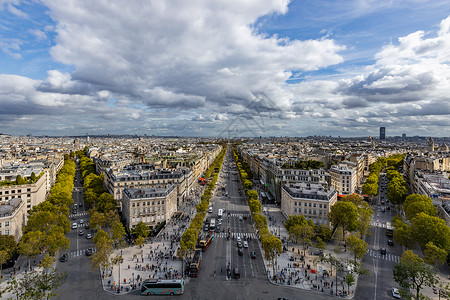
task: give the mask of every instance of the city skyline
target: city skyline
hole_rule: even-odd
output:
[[[450,131],[450,66],[450,18],[447,7],[449,1],[265,1],[227,2],[151,3],[127,2],[126,7],[118,2],[62,1],[33,1],[8,0],[0,2],[0,93],[2,134],[47,136],[121,134],[191,136],[311,136],[315,135],[351,137],[362,136],[378,136],[380,127],[386,127],[386,136],[423,136],[446,137]]]

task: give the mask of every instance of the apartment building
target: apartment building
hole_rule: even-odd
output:
[[[23,227],[25,226],[27,218],[26,202],[19,198],[13,198],[9,200],[4,200],[0,202],[0,235],[13,235],[17,243],[23,234]]]
[[[286,216],[293,215],[303,215],[307,220],[311,219],[316,224],[329,224],[328,216],[331,208],[337,201],[337,191],[332,187],[326,188],[320,184],[300,183],[286,185],[282,187],[281,210]]]
[[[133,229],[138,222],[144,222],[150,229],[154,229],[159,223],[170,219],[177,210],[177,185],[172,184],[143,188],[126,188],[123,190],[122,205],[122,215],[125,219],[129,229]]]
[[[346,163],[341,163],[337,165],[332,166],[328,171],[331,177],[331,185],[338,193],[342,195],[346,195],[353,194],[356,190],[358,184],[357,177],[357,167],[356,163],[348,162],[344,162]]]
[[[122,200],[123,190],[128,187],[131,188],[140,188],[172,184],[176,186],[178,204],[184,200],[187,194],[187,189],[189,182],[193,182],[192,173],[188,168],[170,169],[155,169],[153,165],[141,164],[139,165],[132,165],[128,166],[119,172],[115,172],[111,169],[108,169],[105,174],[104,184],[107,190],[117,201],[119,208],[122,204]]]

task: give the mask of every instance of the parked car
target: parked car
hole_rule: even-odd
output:
[[[64,254],[59,258],[60,262],[67,262],[68,260],[68,254]]]
[[[392,288],[392,295],[395,299],[396,298],[400,299],[401,297],[398,289],[396,288]]]

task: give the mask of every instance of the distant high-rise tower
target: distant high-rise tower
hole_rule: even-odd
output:
[[[428,142],[428,152],[434,152],[434,141],[432,137],[431,136]]]
[[[404,132],[402,135],[402,139],[406,139],[406,134]]]
[[[385,140],[385,127],[380,127],[380,140]]]

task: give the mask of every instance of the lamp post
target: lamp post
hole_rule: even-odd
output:
[[[118,265],[119,265],[119,270],[118,268],[119,274],[119,288],[118,292],[120,292],[121,285],[120,270],[120,265],[122,261],[122,249],[121,252]]]
[[[132,274],[133,282],[132,290],[133,288],[134,290],[134,271]]]

